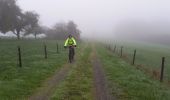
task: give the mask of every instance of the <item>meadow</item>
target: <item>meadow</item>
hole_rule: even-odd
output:
[[[32,94],[36,93],[38,88],[41,88],[46,79],[52,76],[56,71],[58,72],[66,63],[70,68],[67,76],[58,86],[54,87],[55,91],[51,95],[50,100],[56,100],[60,99],[63,100],[67,99],[74,100],[95,100],[94,89],[93,65],[92,62],[93,58],[91,57],[96,49],[97,56],[96,57],[100,59],[101,65],[103,67],[107,80],[107,85],[112,95],[119,100],[170,100],[170,89],[167,85],[160,83],[158,79],[157,81],[145,73],[146,70],[139,70],[134,66],[131,65],[134,50],[137,50],[135,65],[143,69],[147,69],[153,71],[160,71],[161,59],[163,56],[166,57],[165,72],[165,79],[170,81],[170,74],[168,73],[170,70],[168,66],[170,66],[169,60],[170,56],[170,47],[163,45],[154,44],[138,43],[116,43],[111,45],[111,48],[114,49],[115,44],[117,45],[116,53],[110,51],[102,45],[98,45],[98,43],[80,43],[76,50],[76,61],[72,64],[68,64],[68,55],[67,50],[63,48],[63,41],[51,40],[0,40],[0,99],[5,100],[23,100],[30,97]],[[21,47],[22,63],[22,68],[18,64],[18,52],[17,48],[19,46]],[[47,59],[45,59],[44,48],[45,43],[47,47]],[[120,57],[120,47],[123,46],[123,58]],[[59,46],[59,52],[57,52],[57,43]],[[94,44],[94,48],[90,45],[90,44]]]
[[[103,67],[105,71],[108,82],[108,86],[110,90],[111,92],[112,90],[112,95],[118,100],[169,100],[170,98],[170,88],[164,84],[160,83],[159,80],[156,80],[152,78],[148,75],[142,71],[137,69],[133,66],[124,60],[121,59],[123,58],[118,57],[118,55],[103,47],[98,46],[97,49],[99,57],[100,58],[102,63],[103,63]]]
[[[36,88],[40,87],[41,83],[48,77],[52,75],[56,70],[60,69],[61,66],[67,62],[67,51],[63,49],[63,41],[51,40],[19,40],[21,41],[15,40],[0,40],[0,95],[1,99],[5,100],[12,99],[21,99],[26,97],[30,95]],[[22,63],[22,67],[19,67],[18,62],[18,53],[17,46],[21,46]],[[45,59],[44,50],[44,42],[47,46],[47,59]],[[59,53],[57,53],[57,42],[59,45]]]
[[[134,50],[136,50],[136,56],[135,65],[139,66],[137,67],[142,67],[150,72],[152,72],[156,74],[160,74],[161,67],[162,57],[165,57],[165,67],[164,72],[165,70],[164,78],[168,80],[170,80],[170,50],[170,46],[168,45],[155,44],[151,43],[139,42],[135,43],[135,42],[118,42],[118,43],[111,46],[113,49],[116,44],[117,46],[116,52],[119,56],[120,54],[120,49],[122,45],[123,47],[123,58],[130,63],[132,63],[133,56],[134,54]]]

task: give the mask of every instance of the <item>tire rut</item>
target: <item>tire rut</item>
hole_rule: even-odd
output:
[[[49,100],[55,90],[57,86],[58,85],[66,78],[69,72],[70,68],[71,67],[67,64],[65,64],[64,67],[61,68],[60,71],[56,71],[54,75],[48,79],[47,80],[43,85],[43,87],[41,87],[39,91],[31,96],[28,100]]]
[[[74,62],[70,65],[69,63],[64,65],[59,71],[56,71],[54,75],[46,80],[40,89],[38,89],[38,92],[37,92],[27,99],[30,100],[50,100],[50,98],[53,94],[54,93],[57,86],[66,78],[69,73],[69,72],[74,64],[76,63]],[[82,51],[83,51],[85,47],[84,47],[79,50]],[[79,59],[77,58],[79,57],[75,56],[76,59]]]
[[[107,86],[106,81],[107,83],[106,79],[103,68],[102,69],[102,64],[101,64],[99,59],[96,54],[96,51],[94,50],[93,49],[92,58],[93,71],[94,81],[95,95],[95,99],[98,100],[115,100],[115,99],[111,94]]]

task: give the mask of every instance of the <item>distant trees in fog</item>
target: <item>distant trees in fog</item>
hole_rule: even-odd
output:
[[[72,21],[67,22],[69,23],[59,22],[61,23],[56,23],[53,28],[49,29],[46,35],[47,35],[47,38],[54,39],[66,39],[64,38],[68,37],[69,34],[72,34],[76,39],[80,39],[80,31],[77,27],[77,25]]]

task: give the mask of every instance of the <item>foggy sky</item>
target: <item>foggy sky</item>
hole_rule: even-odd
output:
[[[114,37],[114,27],[119,23],[128,20],[152,21],[157,20],[165,20],[170,22],[170,0],[18,0],[18,3],[23,10],[26,11],[28,10],[35,11],[40,14],[41,18],[40,20],[42,24],[51,27],[57,22],[66,22],[70,20],[73,20],[79,27],[82,32],[83,36],[89,36],[92,34],[96,34],[92,36],[103,36],[104,33],[107,36],[111,36],[112,33]]]

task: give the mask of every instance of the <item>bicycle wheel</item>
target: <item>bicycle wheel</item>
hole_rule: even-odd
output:
[[[73,52],[74,48],[70,47],[69,50],[69,62],[72,63],[74,54],[74,50]]]

